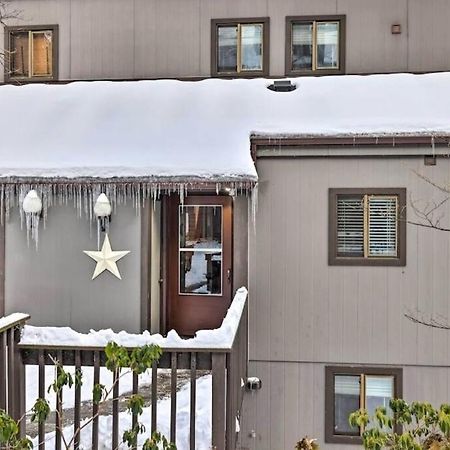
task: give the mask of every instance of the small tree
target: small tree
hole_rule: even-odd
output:
[[[356,411],[350,415],[349,421],[352,426],[359,427],[364,430],[362,436],[364,448],[368,450],[380,450],[384,449],[395,450],[450,450],[450,405],[444,404],[437,410],[428,402],[414,402],[410,404],[401,399],[392,399],[390,403],[390,413],[383,407],[378,407],[372,417],[364,410]]]
[[[93,388],[93,403],[97,405],[106,400],[114,389],[121,377],[131,373],[139,375],[149,370],[162,354],[161,348],[156,345],[148,345],[136,348],[129,352],[126,348],[111,342],[105,347],[106,363],[106,368],[114,374],[114,384],[109,388],[102,384],[96,384]],[[20,434],[20,423],[25,419],[25,415],[16,421],[3,410],[0,410],[0,448],[7,448],[13,450],[31,450],[33,446],[30,438],[22,438]],[[81,387],[83,380],[83,373],[79,368],[73,373],[67,372],[60,361],[52,360],[56,368],[56,376],[52,384],[48,388],[48,392],[54,391],[58,400],[62,404],[62,392],[64,387]],[[159,433],[155,431],[150,437],[146,439],[142,447],[143,450],[176,450],[176,446]],[[46,421],[50,413],[50,405],[46,399],[38,398],[30,411],[32,422],[42,423]],[[122,441],[130,448],[137,445],[138,436],[145,433],[145,426],[137,420],[135,426],[125,431],[122,436]],[[98,413],[87,419],[75,432],[69,440],[65,437],[62,425],[57,427],[66,450],[73,449],[75,440],[80,436],[82,429],[89,425],[100,414]],[[144,400],[140,394],[134,394],[129,397],[126,407],[129,413],[134,414],[138,417],[143,414]],[[62,424],[63,412],[57,410],[58,423]]]

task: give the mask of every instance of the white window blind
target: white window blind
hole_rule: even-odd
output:
[[[350,197],[339,197],[337,201],[337,252],[338,256],[364,256],[364,204],[362,196]]]
[[[368,204],[369,206],[368,223],[368,248],[369,256],[378,256],[393,257],[397,256],[397,198],[385,196],[370,196]]]
[[[390,195],[338,195],[337,202],[337,256],[344,257],[398,257],[398,197]]]

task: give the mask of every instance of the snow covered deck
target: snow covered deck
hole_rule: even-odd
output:
[[[65,328],[42,328],[25,326],[22,338],[20,329],[14,326],[0,330],[0,353],[8,357],[0,360],[0,408],[5,409],[16,419],[25,414],[25,401],[33,393],[42,398],[46,398],[46,388],[53,380],[46,369],[53,367],[55,359],[65,366],[83,367],[87,374],[85,386],[78,386],[63,393],[62,402],[50,395],[51,407],[60,419],[64,414],[64,401],[73,409],[74,420],[70,426],[58,425],[59,419],[54,426],[55,432],[46,433],[45,424],[39,426],[38,435],[34,440],[35,444],[45,442],[47,450],[61,448],[62,433],[70,438],[85,423],[80,412],[81,404],[90,388],[99,383],[107,383],[103,367],[105,363],[104,346],[111,340],[130,348],[147,344],[159,344],[163,350],[162,356],[149,373],[140,376],[133,374],[132,380],[115,381],[112,399],[112,416],[99,414],[99,405],[91,405],[93,422],[77,435],[75,448],[121,448],[121,435],[138,417],[119,410],[120,392],[126,392],[131,387],[133,394],[139,393],[142,377],[150,383],[151,397],[142,417],[149,432],[139,437],[138,445],[155,429],[162,431],[181,449],[201,449],[234,450],[237,436],[244,389],[243,380],[247,379],[248,345],[248,318],[247,289],[241,288],[237,292],[220,329],[199,331],[193,339],[183,340],[172,331],[168,336],[132,335],[123,332],[115,334],[110,330],[82,335]],[[158,402],[158,386],[161,369],[170,373],[170,397]],[[178,392],[177,381],[179,370],[188,376],[188,384]],[[34,375],[33,379],[26,380],[25,374]],[[209,376],[198,377],[209,371]],[[11,323],[17,324],[17,315]],[[21,317],[21,325],[26,316]]]

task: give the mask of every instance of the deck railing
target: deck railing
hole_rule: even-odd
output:
[[[25,382],[25,373],[20,351],[18,345],[21,329],[30,317],[28,314],[15,313],[6,317],[0,318],[0,409],[4,410],[12,417],[16,420],[20,420],[25,408],[25,394],[24,390]]]
[[[189,371],[190,400],[189,446],[178,450],[196,450],[196,382],[199,370],[211,372],[212,386],[211,448],[215,450],[232,450],[236,449],[238,433],[237,426],[240,418],[245,382],[247,375],[248,347],[248,307],[246,299],[240,310],[240,318],[235,324],[228,344],[208,347],[205,343],[188,348],[180,347],[162,347],[163,351],[162,357],[154,365],[151,372],[151,422],[145,425],[148,430],[155,431],[157,426],[158,404],[158,369],[169,369],[170,377],[170,437],[171,442],[176,442],[177,424],[177,375],[180,370]],[[100,368],[105,365],[104,347],[85,347],[49,345],[32,345],[20,343],[20,329],[29,317],[25,315],[18,316],[14,315],[10,319],[4,317],[5,324],[0,329],[0,337],[2,356],[0,360],[0,406],[17,419],[25,415],[26,386],[30,384],[25,382],[25,365],[38,365],[38,397],[45,398],[46,388],[53,380],[45,380],[45,366],[54,365],[55,360],[66,366],[74,366],[80,368],[87,366],[93,367],[93,385],[100,382]],[[112,400],[112,429],[111,446],[112,450],[117,449],[122,441],[119,435],[119,400],[120,378],[114,385]],[[80,435],[79,431],[81,420],[81,389],[78,385],[74,391],[73,426],[75,439],[73,445],[74,450],[80,449]],[[99,422],[98,405],[92,404],[91,418],[93,417],[91,439],[91,449],[105,448],[104,444],[99,442]],[[60,398],[55,404],[55,450],[61,450],[63,442],[61,434],[63,425],[60,421],[63,406]],[[52,450],[45,440],[46,424],[40,424],[38,428],[39,450]],[[132,390],[134,394],[139,393],[138,376],[133,374]],[[136,423],[137,417],[132,415],[132,424]]]

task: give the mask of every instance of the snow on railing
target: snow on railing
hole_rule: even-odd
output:
[[[30,318],[30,315],[22,313],[14,313],[7,316],[1,317],[0,320],[0,332],[2,332],[8,329],[24,323]]]
[[[54,347],[87,347],[92,348],[105,347],[107,343],[113,341],[120,345],[131,348],[151,344],[156,344],[165,349],[173,350],[187,348],[204,349],[231,350],[241,318],[247,298],[247,289],[243,287],[238,289],[225,317],[220,327],[212,330],[201,330],[196,333],[195,337],[188,339],[181,338],[176,331],[172,330],[164,337],[159,334],[150,334],[147,330],[140,334],[133,334],[123,331],[116,333],[112,329],[92,330],[88,333],[80,333],[69,327],[40,327],[25,325],[20,343],[25,346]]]

